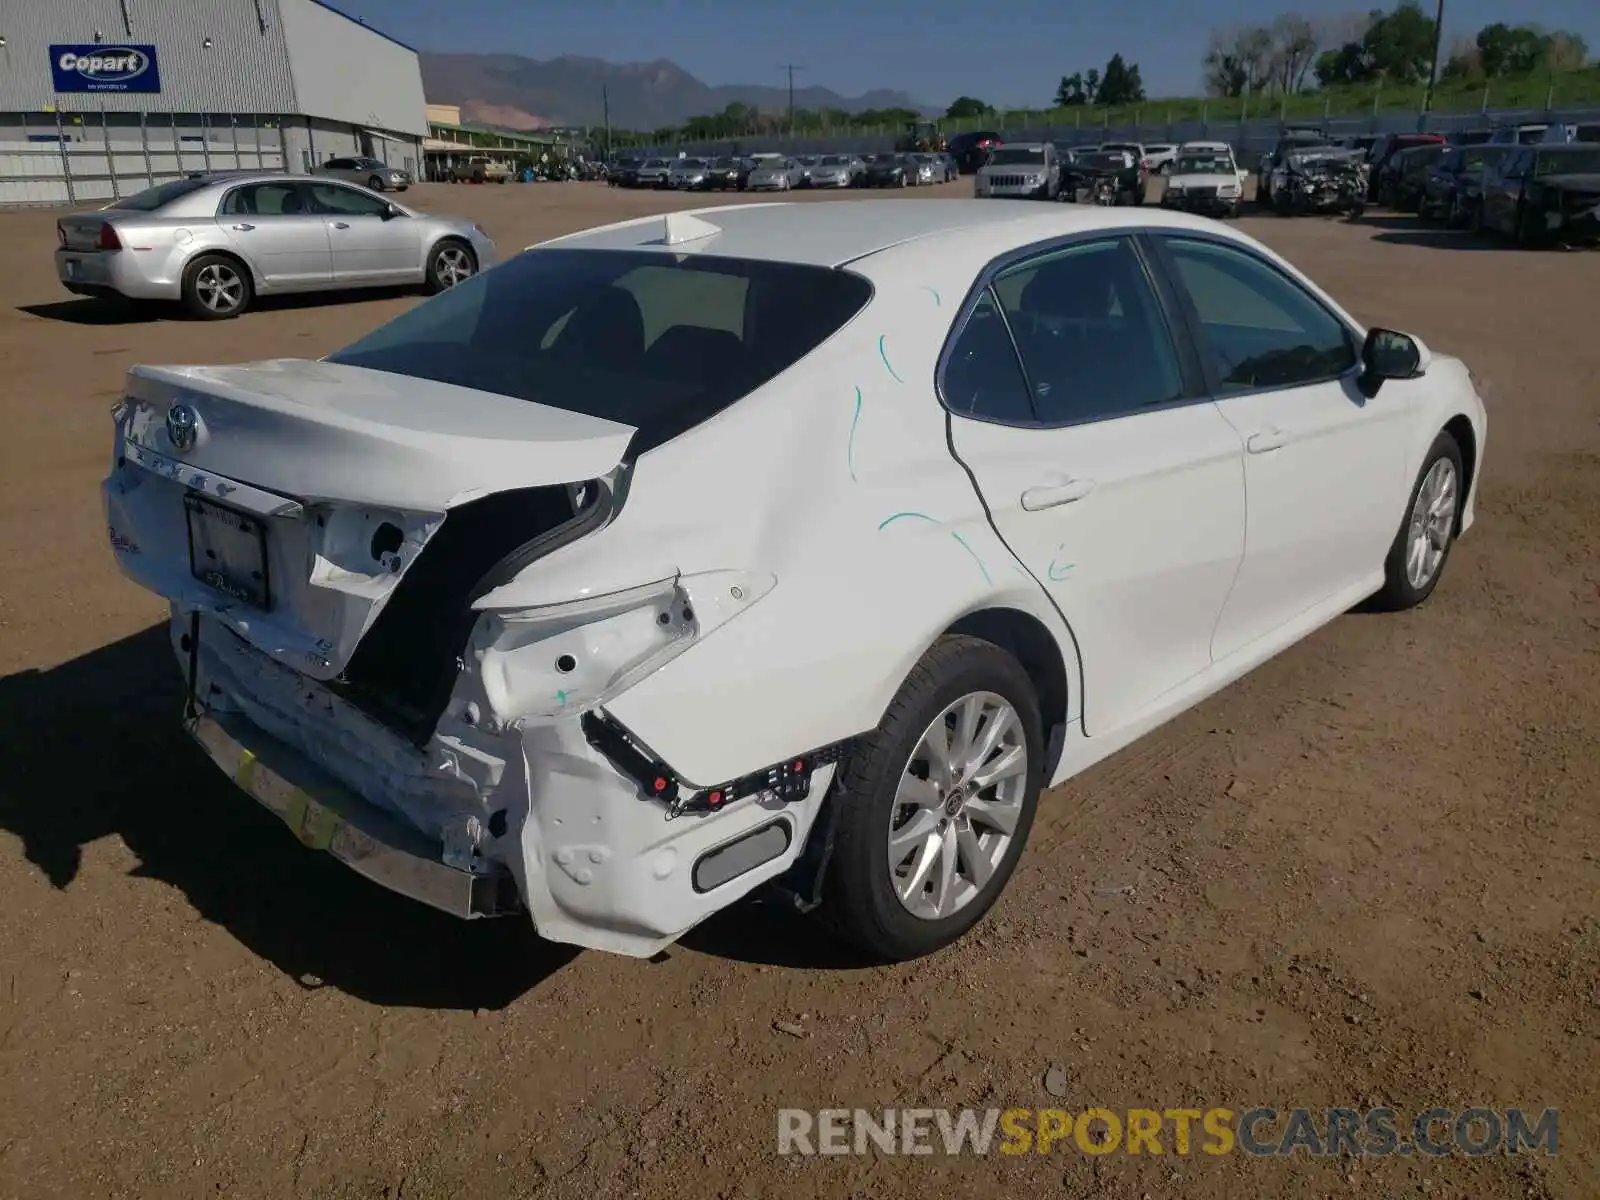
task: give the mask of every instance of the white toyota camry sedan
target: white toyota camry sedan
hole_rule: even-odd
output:
[[[111,546],[124,573],[170,601],[172,639],[188,686],[185,726],[209,756],[307,843],[395,891],[466,918],[522,911],[546,938],[645,957],[758,886],[769,883],[884,960],[922,955],[956,939],[992,906],[1022,854],[1041,791],[1123,747],[1365,599],[1399,609],[1425,601],[1473,512],[1486,415],[1466,366],[1397,331],[1365,328],[1279,255],[1223,224],[1155,210],[890,201],[746,205],[630,221],[544,243],[433,298],[324,360],[133,368],[115,415],[114,465],[103,489]]]

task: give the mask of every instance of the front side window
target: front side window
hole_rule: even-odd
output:
[[[1356,364],[1357,354],[1349,330],[1333,313],[1280,271],[1252,255],[1218,244],[1170,237],[1165,241],[1179,282],[1191,302],[1202,332],[1202,351],[1213,372],[1219,394],[1305,385],[1338,377]]]
[[[1154,290],[1130,239],[1116,238],[1078,246],[1021,264],[998,277],[994,287],[1020,353],[1039,420],[1048,425],[1079,423],[1130,414],[1180,398],[1184,390],[1175,350]]]
[[[343,187],[324,183],[311,183],[309,188],[314,201],[320,211],[331,214],[358,216],[379,216],[389,211],[387,201]]]
[[[986,289],[950,350],[940,385],[946,404],[958,414],[1012,424],[1030,424],[1036,420],[1026,377],[992,289]]]
[[[328,361],[443,382],[613,420],[639,429],[639,450],[647,450],[707,420],[802,359],[851,319],[871,298],[871,285],[859,275],[829,268],[729,258],[677,258],[650,252],[550,248],[523,253],[425,302],[330,357]]]
[[[1600,174],[1600,148],[1595,149],[1567,150],[1543,153],[1538,156],[1534,174],[1540,177],[1559,174]]]

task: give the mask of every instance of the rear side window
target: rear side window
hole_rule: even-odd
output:
[[[550,248],[524,253],[433,298],[329,357],[328,361],[458,385],[620,422],[639,429],[636,450],[647,450],[700,424],[799,361],[853,318],[871,300],[871,285],[857,274],[823,267],[716,257],[674,257],[657,253]]]
[[[220,211],[226,215],[246,214],[267,216],[294,215],[306,211],[298,185],[290,182],[273,182],[245,185],[231,190],[225,197]]]
[[[152,212],[180,198],[210,185],[206,179],[186,179],[158,185],[117,201],[108,207],[112,210]]]
[[[1022,359],[1039,420],[1051,426],[1125,416],[1181,397],[1183,389],[1176,353],[1153,288],[1129,239],[1117,238],[1071,248],[1021,265],[1000,276],[993,285]]]

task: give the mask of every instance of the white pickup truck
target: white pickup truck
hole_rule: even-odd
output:
[[[452,168],[450,177],[452,182],[465,182],[480,183],[493,182],[503,184],[510,180],[513,173],[511,167],[484,156],[472,156],[465,163]]]

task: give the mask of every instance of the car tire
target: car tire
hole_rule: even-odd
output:
[[[1522,249],[1534,249],[1540,247],[1544,240],[1543,232],[1537,221],[1538,214],[1524,204],[1519,207],[1515,228],[1515,242]]]
[[[253,283],[249,271],[241,262],[226,255],[203,254],[191,261],[184,270],[181,287],[182,305],[189,315],[202,320],[222,320],[237,317],[247,309],[254,298]]]
[[[428,294],[436,294],[459,284],[477,273],[479,265],[473,250],[466,242],[455,238],[446,238],[435,244],[429,252],[424,286]]]
[[[366,182],[369,189],[380,193],[386,190],[383,180],[378,176],[374,175]]]
[[[874,731],[858,739],[840,766],[832,797],[834,831],[819,915],[834,932],[880,960],[901,961],[929,954],[957,940],[984,916],[1007,883],[1025,845],[1043,782],[1045,744],[1037,698],[1026,671],[1012,655],[987,641],[968,636],[948,636],[937,642],[915,666]],[[967,796],[960,779],[973,779],[972,762],[950,764],[959,773],[953,790],[947,788],[927,755],[930,737],[961,737],[959,722],[968,704],[989,718],[975,729],[979,735],[1001,721],[1001,742],[987,762],[1022,756],[1022,770]],[[890,850],[892,833],[902,834],[902,846]]]
[[[1431,593],[1441,577],[1460,526],[1461,513],[1465,500],[1465,476],[1461,448],[1449,432],[1440,432],[1424,458],[1397,533],[1385,561],[1385,584],[1373,600],[1373,606],[1383,611],[1400,611],[1420,605]]]

